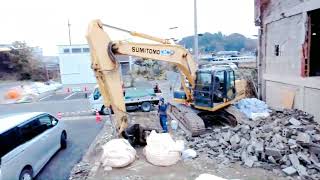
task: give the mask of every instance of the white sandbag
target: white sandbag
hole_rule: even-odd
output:
[[[144,150],[145,155],[147,160],[151,163],[158,166],[169,166],[175,164],[180,160],[181,152],[181,143],[177,144],[176,143],[171,137],[170,134],[166,133],[161,133],[159,134],[154,131],[153,130],[149,136],[148,135],[147,141],[147,145]]]
[[[214,175],[208,174],[201,174],[200,176],[195,179],[196,180],[228,180]]]
[[[136,154],[136,150],[131,146],[127,140],[123,139],[113,139],[102,146],[103,150],[102,158],[102,162],[104,167],[108,166],[113,167],[124,167],[130,164],[135,160]]]
[[[251,113],[251,119],[255,121],[256,120],[260,119],[261,118],[266,118],[270,116],[269,112],[264,112],[260,113]]]

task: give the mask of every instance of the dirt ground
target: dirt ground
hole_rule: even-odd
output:
[[[223,178],[230,179],[266,180],[285,179],[295,179],[290,177],[284,177],[280,170],[276,169],[270,171],[258,168],[247,168],[243,166],[238,162],[225,165],[209,158],[204,155],[205,153],[198,152],[198,157],[192,160],[180,161],[175,165],[167,167],[161,167],[155,166],[148,162],[144,156],[142,147],[136,148],[138,157],[133,163],[126,167],[122,168],[104,169],[101,165],[100,161],[102,153],[101,145],[107,142],[115,136],[111,135],[114,134],[109,118],[105,115],[104,119],[106,123],[105,127],[89,149],[88,153],[84,156],[83,160],[79,165],[75,167],[71,175],[70,179],[84,179],[115,180],[146,180],[150,179],[159,180],[192,180],[204,173],[212,174]],[[139,123],[148,127],[160,129],[160,126],[156,111],[147,113],[141,112],[132,112],[129,114],[130,120],[130,124]],[[167,80],[159,80],[150,82],[153,86],[157,81],[163,93],[162,95],[165,99],[169,100],[173,99],[170,90],[170,86],[177,87],[180,82],[176,80],[176,76],[170,75]],[[185,140],[186,136],[180,128],[177,132],[173,132],[170,129],[170,133],[175,140]]]
[[[292,179],[289,177],[284,177],[279,170],[268,171],[263,169],[255,168],[246,168],[239,163],[235,163],[226,165],[217,163],[213,160],[208,158],[200,152],[198,152],[198,157],[192,160],[180,161],[175,165],[167,167],[161,167],[155,166],[148,162],[144,156],[142,147],[136,148],[138,157],[133,163],[126,167],[122,168],[114,168],[111,170],[104,170],[100,163],[99,164],[102,153],[101,145],[113,138],[113,130],[110,122],[108,118],[104,117],[106,121],[106,126],[101,134],[97,137],[97,141],[93,144],[86,155],[83,160],[83,164],[88,164],[83,166],[84,170],[78,170],[78,173],[73,172],[76,176],[72,175],[70,179],[88,179],[111,180],[146,180],[150,179],[161,180],[187,180],[196,179],[200,174],[205,173],[211,174],[228,179],[268,180],[283,179]],[[160,128],[156,112],[143,113],[142,112],[129,113],[133,123],[138,123],[143,124],[149,127]],[[183,140],[185,137],[184,133],[181,129],[175,132],[169,132],[175,140]]]

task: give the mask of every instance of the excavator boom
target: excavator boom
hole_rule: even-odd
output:
[[[216,111],[225,107],[233,102],[238,98],[228,98],[235,94],[234,82],[230,83],[226,81],[220,86],[231,95],[226,97],[227,93],[220,94],[218,97],[212,83],[210,85],[209,81],[217,82],[211,79],[219,77],[214,75],[215,71],[204,72],[199,80],[206,82],[196,85],[196,79],[197,73],[202,73],[197,71],[197,63],[192,59],[192,55],[184,48],[178,45],[170,44],[169,40],[127,30],[104,24],[99,20],[94,20],[89,24],[87,36],[86,36],[90,49],[92,64],[92,68],[94,71],[101,94],[104,100],[104,106],[109,107],[111,106],[116,118],[118,135],[128,126],[128,117],[126,111],[123,91],[122,87],[118,61],[116,59],[116,55],[126,55],[138,57],[145,59],[149,59],[163,61],[177,66],[181,74],[181,84],[183,88],[185,96],[179,99],[181,102],[193,104],[196,108],[211,112]],[[172,105],[170,110],[177,120],[179,120],[186,128],[192,130],[191,135],[199,135],[204,131],[205,127],[204,123],[200,117],[187,106],[180,104],[176,106]],[[112,41],[108,35],[103,29],[103,26],[126,32],[134,36],[157,42],[157,44],[139,43],[135,43],[124,41]],[[220,71],[225,73],[224,77],[221,76],[222,79],[232,79],[230,69],[220,68]],[[222,99],[219,105],[215,104],[213,97]],[[210,105],[199,105],[199,103],[208,103],[210,98]],[[193,97],[194,92],[196,92],[196,98]],[[209,76],[210,78],[204,78]]]
[[[176,65],[180,70],[183,76],[186,77],[190,84],[194,87],[195,75],[197,67],[196,63],[192,59],[191,54],[185,49],[180,46],[169,44],[169,42],[165,40],[140,33],[128,31],[132,35],[151,40],[163,44],[153,44],[133,43],[122,41],[115,41],[114,43],[103,29],[104,24],[99,20],[94,20],[89,25],[87,35],[86,37],[90,48],[92,64],[92,69],[93,69],[98,83],[99,89],[104,99],[104,105],[108,107],[111,106],[116,116],[118,132],[120,134],[127,126],[128,117],[126,112],[124,98],[121,84],[121,80],[118,61],[117,63],[114,55],[119,54],[128,55],[157,60],[165,61]],[[185,87],[185,83],[182,83],[187,97],[187,101],[192,102],[192,94],[191,90]],[[115,28],[115,27],[108,25],[108,27]],[[125,31],[127,30],[119,29]]]

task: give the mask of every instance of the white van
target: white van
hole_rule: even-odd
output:
[[[153,106],[158,104],[159,102],[159,97],[155,94],[153,89],[139,88],[126,88],[125,91],[125,102],[127,111],[130,111],[135,110],[139,108],[144,112],[149,112],[152,108]],[[97,85],[94,89],[93,93],[89,96],[89,101],[93,112],[98,111],[102,114],[107,115],[105,114],[109,114],[109,110],[103,105],[103,98],[100,93]]]
[[[67,134],[62,122],[57,120],[56,118],[47,113],[37,112],[32,112],[30,113],[20,113],[0,116],[0,180],[32,180],[50,159],[60,148],[64,149],[67,145]]]

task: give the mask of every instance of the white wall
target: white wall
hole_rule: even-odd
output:
[[[88,52],[84,53],[85,52],[77,53],[72,53],[71,50],[73,48],[88,48],[88,46],[86,45],[75,45],[71,46],[59,46],[60,71],[62,84],[73,84],[92,83],[96,83],[96,79],[95,79],[93,71],[91,68],[90,54]],[[70,53],[64,53],[62,49],[69,48],[70,48]]]

